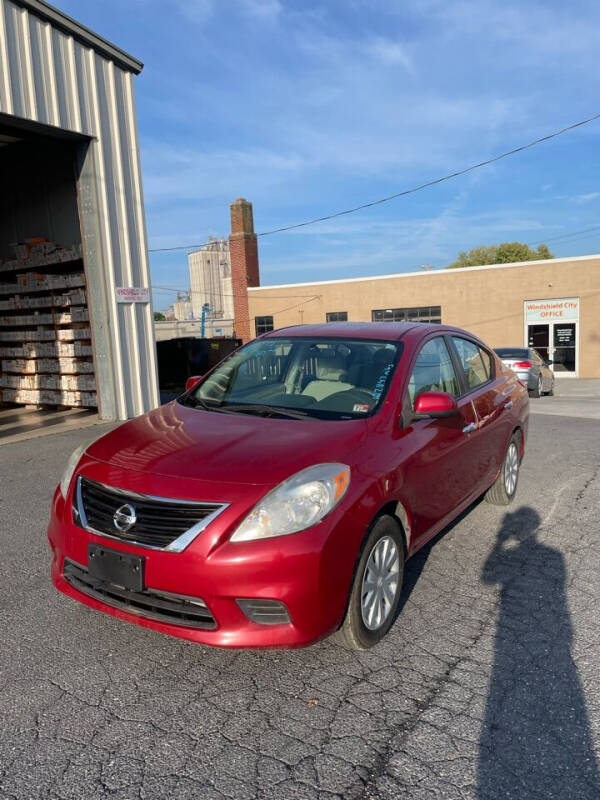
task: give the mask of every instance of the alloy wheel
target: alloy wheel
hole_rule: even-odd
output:
[[[506,455],[504,469],[504,478],[506,491],[509,496],[512,496],[516,488],[519,465],[519,457],[517,447],[515,442],[511,442]]]
[[[391,536],[384,536],[375,543],[368,558],[363,577],[361,591],[361,613],[363,622],[368,629],[373,631],[379,629],[388,618],[392,609],[398,589],[400,575],[399,568],[400,562],[398,546]]]

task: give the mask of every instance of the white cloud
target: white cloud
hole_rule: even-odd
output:
[[[279,0],[239,0],[243,8],[251,15],[261,19],[267,19],[277,17],[283,9]]]
[[[591,192],[577,195],[571,198],[572,202],[579,204],[583,204],[594,200],[600,197],[600,192]]]
[[[281,181],[306,167],[306,162],[301,154],[253,147],[242,150],[212,150],[208,148],[173,147],[160,141],[142,141],[142,165],[144,169],[144,195],[148,205],[188,200],[199,201],[224,195],[232,200],[241,194],[249,194],[256,198],[281,185]]]
[[[202,47],[188,45],[184,71],[153,73],[150,93],[150,64],[139,83],[146,96],[138,104],[156,125],[142,147],[145,192],[153,243],[202,241],[211,224],[218,235],[228,230],[228,202],[241,194],[254,201],[258,229],[270,229],[348,207],[414,186],[531,140],[586,115],[585,98],[593,96],[600,74],[595,37],[600,15],[590,10],[587,23],[567,5],[494,0],[405,0],[339,0],[339,4],[251,0],[175,0],[181,13],[206,25]],[[554,235],[558,218],[566,231],[584,228],[600,193],[587,192],[570,168],[569,140],[587,146],[600,132],[598,123],[477,172],[482,190],[471,191],[473,184],[465,177],[365,212],[260,241],[266,272],[289,268],[309,278],[331,265],[337,275],[403,269],[426,262],[448,264],[460,249],[510,239],[532,240]],[[505,201],[515,208],[475,217],[472,210],[497,206]],[[303,259],[288,258],[301,250]]]
[[[214,10],[213,0],[175,0],[175,4],[181,15],[191,22],[197,24],[203,24],[210,18]]]
[[[384,64],[394,66],[398,65],[403,67],[410,75],[414,74],[414,65],[405,47],[398,42],[381,37],[377,37],[369,42],[366,47],[367,52]]]
[[[233,0],[227,3],[222,0],[218,0],[218,6],[216,0],[174,0],[176,8],[187,20],[196,24],[203,24],[216,14],[218,10],[234,15],[236,11],[241,11],[257,19],[266,20],[276,18],[282,10],[280,0]]]

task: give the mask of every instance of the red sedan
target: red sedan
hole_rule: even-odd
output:
[[[303,646],[336,631],[345,645],[363,650],[379,641],[392,626],[399,606],[405,561],[484,492],[490,502],[505,505],[513,500],[527,435],[528,397],[526,389],[481,340],[460,329],[430,324],[336,323],[295,327],[265,334],[234,353],[204,377],[192,380],[182,397],[119,427],[73,454],[54,497],[48,534],[52,550],[52,578],[57,589],[91,607],[156,630],[205,644],[233,647]]]

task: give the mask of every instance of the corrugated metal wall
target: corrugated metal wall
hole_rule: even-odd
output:
[[[78,155],[78,196],[97,368],[97,379],[101,413],[104,418],[127,419],[158,405],[158,384],[151,304],[116,304],[115,286],[150,287],[150,282],[132,73],[10,0],[0,0],[0,112],[90,137],[89,144],[80,144]]]

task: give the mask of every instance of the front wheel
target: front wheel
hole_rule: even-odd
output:
[[[500,474],[494,483],[486,493],[484,499],[488,502],[495,505],[509,505],[514,498],[516,491],[518,481],[520,462],[520,436],[516,432],[512,437],[508,446]]]
[[[403,580],[405,556],[402,535],[397,521],[389,516],[381,516],[374,523],[364,545],[354,579],[350,595],[346,616],[337,636],[340,643],[350,649],[361,650],[370,648],[384,637],[393,624],[400,600]]]

